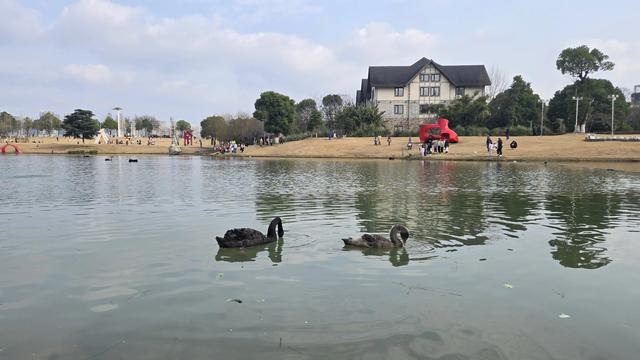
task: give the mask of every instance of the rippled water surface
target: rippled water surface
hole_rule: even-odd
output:
[[[43,156],[0,156],[0,359],[597,359],[636,359],[640,351],[640,173],[552,165],[508,163],[294,160],[217,160],[195,157],[140,157],[138,163],[130,163],[123,156],[106,163],[103,157]],[[219,250],[214,237],[233,227],[251,227],[264,231],[274,215],[284,218],[285,240],[259,248]],[[363,232],[387,233],[394,223],[405,223],[412,233],[405,250],[365,251],[343,248],[340,238]]]

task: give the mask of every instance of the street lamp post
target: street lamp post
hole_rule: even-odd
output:
[[[613,95],[609,95],[608,98],[611,99],[611,134],[613,137],[614,133],[614,116],[615,102],[616,100],[619,96],[616,94],[611,94]]]
[[[578,125],[578,115],[579,105],[579,101],[583,99],[584,98],[580,97],[575,96],[571,98],[576,101],[576,109],[575,122],[574,133],[578,133],[579,132]]]
[[[116,111],[117,111],[117,135],[119,138],[123,137],[121,123],[120,111],[123,109],[119,107],[116,107],[112,109]]]
[[[540,132],[540,136],[544,135],[543,134],[543,128],[544,112],[545,106],[546,104],[544,99],[542,99],[540,100],[541,106],[541,119]]]

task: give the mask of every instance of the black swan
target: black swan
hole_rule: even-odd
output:
[[[266,236],[259,231],[248,228],[239,228],[228,230],[223,237],[215,237],[220,247],[225,248],[243,248],[275,242],[278,238],[283,236],[284,232],[281,219],[279,217],[275,217],[271,222],[268,228],[267,234]],[[278,230],[276,235],[276,225]]]
[[[375,235],[365,233],[360,236],[342,239],[346,245],[370,248],[386,248],[403,247],[409,237],[409,230],[403,225],[395,224],[390,231],[390,240],[380,235],[373,234]]]

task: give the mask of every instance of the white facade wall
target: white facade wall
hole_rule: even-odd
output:
[[[408,129],[418,127],[420,123],[436,121],[435,114],[430,112],[426,113],[420,113],[421,105],[447,104],[456,99],[456,87],[452,84],[433,66],[429,65],[424,68],[404,87],[402,96],[395,96],[395,88],[373,88],[371,102],[377,105],[380,111],[384,111],[384,117],[389,128],[399,127]],[[465,88],[465,94],[470,95],[475,97],[484,95],[484,88]],[[429,95],[432,87],[439,87],[440,91],[439,96],[424,96],[421,92],[421,88],[427,88],[426,90]],[[401,114],[394,113],[395,105],[401,105],[403,110]],[[432,74],[439,75],[439,81],[433,79]]]

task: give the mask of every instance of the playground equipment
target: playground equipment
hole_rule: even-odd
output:
[[[108,144],[110,140],[109,136],[106,133],[104,128],[100,129],[95,139],[95,143],[98,144]]]
[[[20,147],[14,144],[8,143],[0,147],[0,153],[5,154],[8,147],[12,147],[13,148],[15,153],[18,154],[22,152],[20,148]]]
[[[435,124],[424,124],[420,125],[419,134],[421,142],[425,142],[429,138],[436,140],[444,140],[448,139],[450,143],[458,143],[459,139],[457,134],[452,130],[448,126],[449,120],[443,118],[439,118]]]

